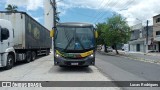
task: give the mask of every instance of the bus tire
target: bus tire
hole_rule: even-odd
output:
[[[81,66],[84,67],[89,67],[89,65],[84,65],[86,66]]]
[[[59,67],[63,67],[61,68],[66,67],[68,66],[63,65],[59,65]]]

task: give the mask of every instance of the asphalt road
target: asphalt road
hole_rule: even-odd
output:
[[[74,67],[68,68],[63,68],[56,66],[52,65],[54,64],[53,60],[53,56],[51,53],[49,56],[45,56],[38,59],[32,62],[28,63],[19,63],[14,67],[10,70],[3,70],[3,68],[0,68],[0,81],[160,81],[160,69],[159,65],[140,61],[125,58],[116,56],[109,56],[98,53],[96,55],[96,66],[91,66],[87,68]],[[52,88],[29,88],[29,90],[48,90],[52,89],[61,90],[120,90],[120,88],[110,87],[78,87],[80,88],[74,87],[65,87],[61,88],[56,87]],[[137,88],[123,87],[122,90],[160,90],[159,88]],[[0,88],[0,90],[28,90],[28,88]]]
[[[160,81],[160,65],[144,62],[136,60],[129,59],[121,57],[115,56],[108,56],[101,53],[97,53],[96,56],[96,67],[97,67],[105,74],[110,78],[115,81]],[[150,90],[160,90],[160,88],[124,88],[122,89],[129,90],[147,90],[145,89]]]
[[[110,79],[103,74],[97,67],[93,66],[91,66],[87,68],[75,67],[67,68],[63,68],[56,66],[54,66],[53,56],[51,53],[49,56],[45,56],[38,59],[32,62],[28,63],[19,63],[14,67],[10,70],[3,70],[3,68],[0,68],[0,81],[110,81]],[[82,87],[76,88],[78,87],[73,87],[61,88],[56,87],[52,88],[29,88],[29,90],[51,90],[49,89],[56,90],[119,90],[119,88],[115,87]],[[0,88],[0,90],[28,90],[28,88]]]

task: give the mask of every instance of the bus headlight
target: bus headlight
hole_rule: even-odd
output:
[[[54,55],[58,58],[62,57],[58,54],[56,54]]]
[[[92,54],[88,57],[93,58],[94,56],[94,54]]]

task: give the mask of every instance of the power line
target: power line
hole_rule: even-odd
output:
[[[105,13],[102,15],[100,15],[102,16],[97,19],[96,20],[94,23],[98,21],[103,17],[104,17]],[[129,3],[127,1],[126,5],[128,3],[129,4],[128,7],[130,4],[134,3],[135,0],[133,0]],[[113,11],[112,8],[111,11]],[[125,8],[126,7],[128,6],[125,6]],[[108,6],[107,5],[107,7],[108,7]]]
[[[103,14],[103,12],[102,12],[99,14],[100,16],[99,18],[98,17],[93,22],[96,22],[99,21],[101,19],[101,17],[103,17],[105,15],[105,13]],[[110,6],[110,7],[115,7],[118,4],[118,2],[115,2],[113,4],[109,5],[111,2],[110,3],[108,2],[108,4],[107,4],[107,9]],[[112,10],[113,11],[113,10]],[[103,14],[103,15],[102,15]]]
[[[123,5],[122,9],[125,9],[129,7],[127,6],[129,6],[135,2],[135,0],[131,0],[133,1],[128,1],[127,3]]]
[[[100,20],[105,14],[106,13],[102,14],[104,12],[101,13],[99,18],[97,18],[93,21],[94,23]],[[110,8],[111,6],[114,7],[118,2],[116,4],[116,2],[112,4],[111,3]],[[112,2],[108,3],[107,4],[107,9],[109,7],[109,4]],[[112,9],[112,11],[113,11],[113,10]]]
[[[99,7],[99,9],[103,6],[103,2],[106,0],[100,1],[102,2],[98,5]],[[93,17],[96,17],[97,14],[100,13],[100,11],[98,11],[98,13],[94,13]]]
[[[69,10],[72,12],[79,15],[91,18],[94,18],[94,16],[92,16],[85,14],[73,11]]]
[[[104,6],[100,8],[104,8],[105,6],[109,7],[108,6],[111,0],[108,0],[106,4],[102,5]],[[103,13],[103,11],[99,11],[96,15],[95,18]],[[93,18],[92,23],[94,20]]]

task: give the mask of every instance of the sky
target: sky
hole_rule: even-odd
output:
[[[160,8],[159,0],[56,0],[57,4],[58,11],[61,12],[59,16],[60,18],[60,22],[86,22],[95,24],[99,23],[104,22],[115,13],[121,14],[127,21],[130,26],[140,23],[143,23],[143,25],[146,25],[146,21],[149,20],[149,24],[152,25],[153,23],[153,16],[160,14]],[[26,12],[36,20],[42,24],[44,24],[44,13],[43,4],[44,0],[0,0],[0,11],[4,11],[6,6],[9,4],[17,5],[19,11],[24,11]]]

